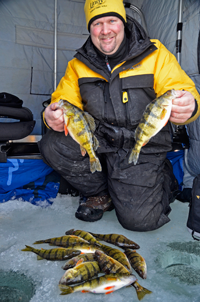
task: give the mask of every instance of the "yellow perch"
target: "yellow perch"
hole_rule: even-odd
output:
[[[71,294],[71,293],[80,291],[84,293],[89,292],[96,294],[98,294],[102,293],[109,294],[125,286],[127,286],[131,284],[137,280],[135,276],[133,275],[127,275],[111,274],[109,275],[105,275],[85,282],[79,285],[74,286],[72,287],[61,284],[59,284],[59,287],[62,292],[61,295]]]
[[[147,277],[147,266],[144,258],[138,253],[134,250],[128,249],[126,249],[124,253],[125,253],[129,260],[133,269],[136,271],[141,278],[146,279]]]
[[[88,253],[84,254],[81,254],[68,260],[64,265],[62,268],[64,269],[62,270],[68,270],[66,269],[72,268],[79,262],[77,261],[83,260],[83,262],[95,261],[96,260],[95,255],[95,253]]]
[[[49,250],[43,249],[36,249],[30,246],[25,245],[27,247],[21,250],[24,251],[32,252],[38,255],[37,258],[39,260],[45,259],[48,260],[66,260],[75,256],[79,255],[81,252],[81,251],[73,249],[60,248],[48,249]]]
[[[100,269],[107,274],[112,274],[129,275],[133,275],[126,269],[127,268],[113,258],[109,256],[98,250],[95,253],[95,255],[98,261]],[[137,281],[137,278],[131,285],[134,287],[137,293],[138,299],[141,300],[146,294],[150,294],[152,292],[147,289],[141,286]]]
[[[74,235],[68,235],[64,236],[52,238],[41,240],[34,242],[34,244],[50,243],[48,244],[51,245],[66,247],[74,247],[75,245],[83,242],[84,243],[88,243],[88,241],[84,240],[84,239]]]
[[[99,266],[102,272],[106,273],[107,274],[116,273],[121,274],[130,275],[130,271],[123,265],[118,261],[102,252],[103,251],[96,250],[95,255],[97,259]]]
[[[71,229],[65,232],[66,235],[70,235],[72,234],[82,238],[87,241],[91,243],[93,245],[101,246],[101,243],[98,241],[97,240],[92,234],[86,231],[82,230],[77,230]]]
[[[99,277],[93,279],[72,287],[63,284],[59,284],[59,287],[61,291],[61,295],[65,295],[80,291],[83,293],[90,292],[96,294],[109,294],[123,287],[129,286],[130,285],[134,286],[135,289],[137,293],[138,299],[141,300],[146,294],[150,294],[152,292],[147,289],[139,285],[135,276],[131,274],[130,275],[118,274],[108,274],[110,275],[106,275]]]
[[[124,252],[120,251],[119,249],[115,249],[111,247],[106,245],[102,245],[101,248],[102,249],[104,253],[113,258],[119,262],[130,272],[131,272],[131,266],[127,257]]]
[[[73,247],[73,248],[78,250],[82,252],[81,253],[85,254],[86,253],[95,253],[96,250],[99,249],[101,250],[101,248],[91,244],[80,242],[82,243],[77,243],[76,246]],[[67,249],[71,249],[70,246],[69,248],[65,248]]]
[[[97,261],[92,261],[83,263],[83,260],[80,260],[75,267],[67,270],[61,278],[59,282],[59,284],[69,285],[79,283],[90,280],[91,279],[94,277],[97,277],[100,272],[100,269]]]
[[[129,239],[123,235],[117,234],[98,234],[89,232],[94,236],[94,237],[101,241],[104,241],[115,245],[122,248],[129,248],[138,249],[141,247],[138,244]]]
[[[135,134],[135,138],[136,142],[134,148],[133,148],[129,158],[129,163],[133,162],[135,166],[138,161],[139,155],[142,147],[146,145],[152,137],[156,135],[167,123],[169,119],[171,113],[172,103],[172,99],[176,98],[176,94],[175,90],[169,90],[164,94],[152,101],[146,108],[144,112],[140,122],[136,129]]]
[[[69,133],[72,138],[80,145],[81,153],[84,157],[87,151],[90,161],[90,169],[93,174],[96,171],[103,171],[99,160],[95,153],[99,145],[97,138],[93,134],[95,130],[95,122],[92,116],[66,101],[60,100],[58,104],[63,110],[64,117],[65,123],[65,136]]]

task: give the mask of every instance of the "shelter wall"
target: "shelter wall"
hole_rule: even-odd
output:
[[[54,88],[54,0],[0,0],[0,66],[1,70],[0,77],[0,92],[7,92],[16,95],[24,101],[24,106],[29,108],[33,113],[36,124],[35,128],[32,134],[41,134],[41,113],[43,109],[42,102],[49,99]],[[88,37],[88,32],[85,25],[84,6],[84,0],[58,0],[58,33],[57,42],[58,46],[57,57],[57,85],[64,74],[68,61],[72,59],[76,49],[80,47]],[[178,6],[179,0],[169,1],[171,0],[128,0],[124,2],[132,3],[141,9],[145,18],[149,35],[152,38],[158,38],[172,53],[176,55],[176,29],[178,17]],[[189,74],[198,74],[197,54],[200,11],[200,2],[197,0],[183,0],[183,27],[182,68]],[[128,8],[127,13],[135,18],[143,25],[139,15]]]

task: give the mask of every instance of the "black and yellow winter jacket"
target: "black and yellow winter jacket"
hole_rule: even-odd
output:
[[[129,43],[128,54],[125,59],[112,69],[111,73],[107,70],[106,65],[98,56],[89,37],[85,44],[77,52],[74,59],[69,62],[64,76],[61,80],[55,92],[53,93],[51,102],[57,102],[61,99],[66,100],[78,107],[88,112],[95,118],[97,125],[108,125],[109,128],[114,127],[111,132],[123,129],[124,140],[135,141],[130,133],[126,136],[125,132],[134,130],[139,122],[146,107],[155,97],[158,97],[170,89],[190,91],[196,100],[198,105],[198,109],[195,115],[184,124],[189,123],[196,119],[200,112],[200,97],[193,82],[181,68],[176,59],[165,47],[162,43],[157,40],[149,40],[145,32],[138,22],[128,16],[127,21],[126,33]],[[162,134],[155,139],[155,144],[161,139]],[[130,148],[129,143],[124,147]],[[168,146],[165,151],[169,151],[169,145]],[[164,138],[168,141],[170,138]]]

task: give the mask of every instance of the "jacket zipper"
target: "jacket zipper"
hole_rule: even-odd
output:
[[[108,58],[106,54],[105,59],[106,65],[109,71],[110,73],[111,71],[112,70],[108,61]]]

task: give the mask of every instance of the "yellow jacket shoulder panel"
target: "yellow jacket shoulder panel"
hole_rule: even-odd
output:
[[[81,109],[83,109],[82,101],[81,97],[80,92],[78,81],[80,78],[95,77],[106,80],[103,77],[97,73],[93,71],[83,63],[77,59],[75,58],[69,62],[64,76],[61,80],[51,98],[51,103],[56,102],[57,102],[61,99],[69,101],[71,103]]]
[[[198,110],[194,117],[190,118],[185,124],[187,124],[195,120],[200,114],[200,96],[196,88],[194,83],[181,67],[172,53],[168,51],[164,45],[160,41],[156,40],[152,40],[158,48],[153,55],[157,55],[156,60],[154,75],[154,88],[158,97],[164,93],[168,90],[172,89],[179,90],[185,90],[190,92],[196,100],[198,105]]]
[[[194,117],[188,120],[185,124],[190,123],[198,117],[200,113],[200,96],[196,88],[194,83],[181,67],[172,53],[168,51],[166,47],[158,40],[154,39],[151,40],[157,48],[155,51],[146,57],[140,62],[126,71],[120,72],[120,77],[123,78],[136,75],[150,74],[154,75],[154,89],[157,96],[158,97],[163,94],[168,90],[174,89],[177,90],[185,90],[191,92],[198,104],[198,110]]]

